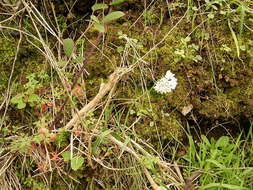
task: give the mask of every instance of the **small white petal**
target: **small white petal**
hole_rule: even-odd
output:
[[[170,72],[172,71],[167,71],[166,74],[166,76],[157,81],[157,82],[154,88],[157,92],[161,93],[165,93],[170,92],[176,88],[177,84],[177,79],[175,78],[173,73]]]
[[[165,78],[169,79],[174,78],[175,73],[174,75],[169,69],[166,73]]]

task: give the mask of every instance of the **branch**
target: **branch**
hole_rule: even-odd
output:
[[[109,77],[109,79],[107,83],[103,84],[101,84],[100,89],[97,95],[86,105],[79,111],[74,116],[67,124],[64,128],[64,129],[68,129],[67,130],[79,124],[80,124],[81,120],[85,118],[85,117],[89,112],[93,110],[93,109],[102,99],[116,84],[122,75],[123,75],[129,71],[129,69],[125,68],[117,68]]]

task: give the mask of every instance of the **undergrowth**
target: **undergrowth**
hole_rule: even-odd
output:
[[[192,136],[188,136],[189,143],[189,147],[186,155],[179,159],[182,164],[187,166],[184,170],[189,177],[189,181],[195,181],[198,177],[199,185],[200,189],[252,189],[253,185],[252,177],[253,175],[252,165],[253,163],[253,155],[252,149],[253,143],[252,128],[247,135],[240,134],[236,139],[227,136],[223,136],[216,140],[212,139],[209,139],[205,136],[201,136],[201,141],[196,144],[193,140]]]
[[[92,189],[152,189],[156,190],[179,189],[253,189],[253,138],[251,122],[253,113],[252,47],[252,1],[226,0],[173,1],[153,0],[145,0],[141,2],[136,0],[72,1],[46,1],[5,0],[0,2],[0,90],[1,94],[0,101],[0,188],[4,190]]]

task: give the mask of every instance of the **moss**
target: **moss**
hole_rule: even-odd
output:
[[[158,145],[159,139],[163,141],[165,140],[167,141],[175,139],[181,139],[184,135],[182,128],[181,116],[179,113],[170,111],[169,106],[166,100],[166,96],[164,97],[159,97],[159,96],[155,99],[152,98],[152,103],[147,101],[147,102],[140,103],[136,102],[134,106],[130,111],[131,115],[129,118],[129,121],[134,122],[137,116],[141,116],[142,120],[136,124],[135,129],[138,134],[152,141],[154,145]]]
[[[176,140],[174,139],[181,140],[184,135],[181,122],[181,118],[179,114],[173,113],[170,114],[166,113],[164,113],[161,109],[160,112],[156,111],[157,117],[145,118],[143,119],[142,124],[138,124],[135,128],[138,134],[147,139],[151,140],[152,144],[156,146],[158,145],[157,143],[160,139],[163,143],[165,141]]]
[[[199,113],[202,114],[208,118],[216,119],[219,118],[228,118],[232,116],[236,110],[236,106],[235,102],[232,101],[234,100],[228,99],[226,95],[222,93],[218,94],[220,95],[214,95],[209,98],[211,99],[201,103],[202,107],[199,109]]]
[[[0,63],[0,91],[3,91],[7,86],[7,84],[11,70],[13,61],[15,56],[16,47],[15,46],[15,41],[14,39],[10,40],[3,37],[0,37],[0,58],[1,56]]]

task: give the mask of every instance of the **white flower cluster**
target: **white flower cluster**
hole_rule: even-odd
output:
[[[155,85],[154,89],[158,92],[163,94],[164,93],[170,92],[176,88],[177,84],[177,79],[175,78],[175,74],[173,74],[169,69],[166,73],[165,77],[164,77],[157,81],[157,83]]]

